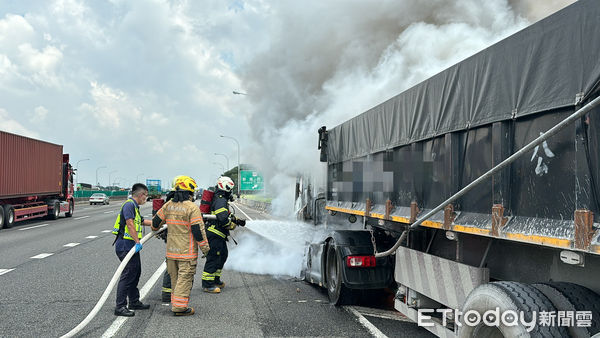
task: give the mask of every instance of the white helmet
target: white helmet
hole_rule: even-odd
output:
[[[232,179],[226,176],[221,176],[217,181],[217,188],[224,191],[229,192],[231,192],[235,184],[234,183]]]

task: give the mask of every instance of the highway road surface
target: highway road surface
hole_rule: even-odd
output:
[[[366,303],[355,306],[337,307],[328,304],[326,292],[295,277],[254,274],[225,270],[222,277],[228,284],[219,295],[203,293],[201,289],[201,271],[205,260],[200,259],[190,302],[197,314],[189,317],[173,317],[168,304],[162,304],[160,297],[165,250],[164,241],[154,238],[146,243],[142,251],[142,274],[139,286],[144,302],[151,305],[150,310],[136,311],[135,318],[114,317],[115,290],[97,316],[81,333],[81,337],[198,337],[215,336],[238,337],[288,336],[389,337],[411,337],[430,336],[427,331],[409,322],[396,312]],[[114,236],[111,232],[121,202],[105,206],[77,205],[74,217],[55,220],[35,220],[18,223],[13,228],[0,230],[0,337],[58,337],[68,332],[86,317],[101,296],[119,264],[112,245]],[[269,219],[269,215],[236,204],[237,215],[254,221]],[[141,206],[142,216],[151,217],[151,202]]]

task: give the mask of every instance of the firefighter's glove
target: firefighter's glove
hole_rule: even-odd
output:
[[[142,250],[142,244],[140,243],[136,243],[135,246],[135,252],[137,253]]]
[[[199,246],[200,249],[203,254],[203,257],[205,257],[208,253],[210,251],[210,247],[207,241],[204,241],[204,243],[200,243]]]
[[[237,225],[242,226],[242,227],[246,225],[246,220],[242,219],[236,219],[236,221],[235,221]]]
[[[229,230],[234,230],[236,226],[236,222],[235,224],[232,220],[226,228]]]

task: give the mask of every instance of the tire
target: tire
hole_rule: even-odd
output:
[[[3,209],[4,213],[4,228],[9,229],[7,228],[12,228],[15,222],[15,216],[14,209],[12,205],[6,204],[8,205],[4,205]]]
[[[335,243],[332,239],[327,246],[326,267],[326,285],[330,304],[336,305],[346,305],[352,303],[352,291],[343,285],[342,269],[343,269],[342,263],[338,258],[335,248]]]
[[[4,216],[4,209],[2,205],[0,205],[0,228],[1,230],[4,226],[4,221],[5,223]]]
[[[92,201],[91,203],[90,201],[90,205],[93,205]]]
[[[72,200],[70,201],[69,202],[69,211],[65,213],[65,217],[72,217],[74,212],[74,201]]]
[[[600,332],[600,295],[587,288],[577,284],[565,282],[550,282],[546,283],[541,283],[532,285],[545,294],[559,311],[591,311],[592,315],[592,325],[589,327],[576,327],[578,326],[569,327],[569,332],[572,337],[590,337]]]
[[[49,212],[48,217],[50,220],[54,220],[58,219],[60,212],[60,203],[58,202],[54,202],[53,204],[53,208],[52,213],[50,213]]]
[[[477,311],[481,317],[486,311],[498,309],[501,316],[507,310],[515,311],[519,316],[523,313],[526,321],[531,323],[534,310],[538,314],[538,318],[532,330],[529,333],[524,325],[506,326],[500,320],[498,326],[487,326],[481,320],[477,326],[462,325],[459,332],[459,337],[567,337],[568,333],[565,327],[553,326],[539,326],[539,315],[541,311],[551,312],[556,310],[553,304],[542,293],[532,286],[523,283],[502,281],[489,283],[479,286],[470,293],[463,307],[463,315],[470,311]]]

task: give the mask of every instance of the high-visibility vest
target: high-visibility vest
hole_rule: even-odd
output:
[[[135,207],[135,214],[134,223],[136,231],[138,235],[138,239],[142,239],[142,220],[141,216],[137,207]],[[116,219],[112,233],[116,235],[119,233],[122,211],[126,203],[135,203],[131,198],[122,204],[119,214]],[[125,222],[124,227],[123,238],[125,239],[134,240],[129,233],[128,228]]]

